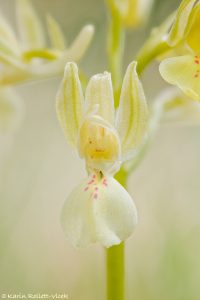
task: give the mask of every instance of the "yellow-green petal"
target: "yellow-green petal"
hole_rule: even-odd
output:
[[[60,124],[63,129],[68,142],[77,147],[78,135],[81,123],[83,119],[83,94],[81,84],[79,78],[77,65],[74,63],[67,63],[65,70],[64,77],[61,83],[56,99],[56,108],[57,114]]]
[[[195,100],[200,100],[200,59],[198,56],[194,55],[187,55],[183,56],[165,59],[160,65],[159,69],[162,77],[169,83],[177,86],[187,95],[191,98]]]
[[[93,37],[94,33],[94,26],[90,24],[89,24],[85,26],[84,26],[78,34],[77,36],[71,45],[67,50],[68,50],[67,53],[71,60],[76,61],[80,60],[85,53],[89,46]]]
[[[175,46],[177,44],[184,38],[188,27],[188,22],[190,22],[193,8],[196,1],[197,0],[183,0],[181,4],[178,9],[175,19],[174,23],[170,31],[168,38],[168,42],[171,47]]]
[[[122,146],[122,154],[125,158],[131,156],[134,151],[139,147],[143,140],[146,133],[147,124],[148,116],[148,111],[147,104],[142,85],[138,77],[136,69],[137,63],[133,62],[128,66],[123,82],[122,89],[121,93],[116,126],[121,140]]]
[[[96,114],[100,116],[112,124],[114,124],[114,100],[112,83],[111,78],[111,74],[107,72],[102,73],[104,74],[99,74],[92,76],[87,86],[85,95],[86,103],[86,108],[89,110],[97,104],[98,108]]]
[[[51,15],[47,15],[47,24],[49,35],[51,42],[52,46],[57,49],[60,50],[64,50],[66,47],[66,43],[64,35],[60,26],[57,22]]]
[[[126,15],[124,16],[123,21],[124,26],[131,27],[136,27],[147,20],[151,11],[153,4],[154,0],[128,0],[128,3]]]
[[[45,37],[42,25],[30,1],[28,0],[17,0],[16,10],[17,14],[17,23],[21,41],[22,41],[23,45],[26,50],[28,49],[37,48],[43,48],[45,45]]]
[[[189,30],[189,32],[187,38],[187,43],[194,52],[200,54],[200,2],[198,5],[197,4],[193,10],[193,22],[190,27]]]
[[[9,55],[18,55],[19,53],[19,46],[14,32],[11,27],[0,13],[0,52],[2,52]]]
[[[63,67],[66,63],[70,61],[74,61],[76,62],[80,60],[85,53],[90,43],[94,33],[94,27],[91,25],[85,25],[81,30],[78,35],[75,39],[71,46],[61,53],[61,55],[54,61],[48,63],[37,65],[36,64],[31,66],[31,70],[34,75],[38,78],[46,78],[60,74],[63,72]]]
[[[154,0],[107,0],[108,5],[110,8],[113,14],[118,14],[124,27],[136,27],[138,26],[145,21],[148,17],[152,8]]]
[[[118,14],[122,17],[124,17],[127,13],[128,8],[128,4],[129,0],[107,0],[107,3],[113,13],[114,13],[118,12],[116,13]]]

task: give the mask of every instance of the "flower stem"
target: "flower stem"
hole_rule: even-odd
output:
[[[106,254],[107,274],[107,300],[124,300],[125,294],[124,283],[125,279],[124,256],[124,243],[119,244],[119,245],[111,247],[106,250]]]
[[[124,46],[125,34],[118,11],[113,8],[111,15],[107,41],[108,45],[108,52],[109,68],[111,72],[114,90],[115,106],[116,108],[119,103],[120,93],[122,81],[122,69]],[[107,283],[107,300],[125,300],[125,272],[124,259],[125,261],[124,252],[124,243],[106,249]],[[124,187],[126,184],[126,177],[122,169],[116,174],[116,178]]]

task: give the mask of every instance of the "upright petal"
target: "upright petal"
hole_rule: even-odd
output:
[[[6,54],[18,55],[19,53],[19,46],[14,32],[11,27],[0,13],[0,51],[2,51]]]
[[[64,77],[61,83],[57,96],[56,106],[57,114],[60,124],[64,131],[66,137],[69,142],[76,147],[77,145],[79,128],[83,118],[83,95],[81,85],[78,74],[78,69],[76,63],[67,63],[65,70]]]
[[[55,19],[50,15],[47,15],[47,23],[49,35],[51,42],[51,43],[53,47],[60,50],[64,50],[66,47],[66,43],[64,35],[59,25]]]
[[[25,49],[40,48],[44,47],[45,41],[45,36],[43,30],[43,28],[37,15],[30,1],[28,0],[17,0],[17,7],[16,5],[17,17],[18,27],[21,40],[24,45]]]
[[[187,95],[192,99],[200,101],[200,58],[197,56],[190,55],[187,55],[183,56],[166,59],[161,63],[159,69],[162,77],[169,83],[177,86]]]
[[[111,10],[111,11],[115,12],[116,10],[117,12],[121,17],[125,17],[127,13],[129,4],[129,0],[107,0],[107,3]]]
[[[128,3],[127,11],[126,15],[123,20],[124,25],[128,27],[136,27],[147,20],[150,14],[151,10],[152,9],[154,0],[129,0]]]
[[[117,14],[119,15],[124,26],[129,27],[136,27],[145,21],[148,17],[152,8],[154,0],[107,0],[107,2],[113,14]]]
[[[98,74],[93,76],[90,80],[86,89],[85,100],[86,98],[86,106],[89,111],[93,106],[97,104],[98,106],[98,110],[96,114],[100,116],[112,124],[114,123],[114,101],[112,83],[111,78],[111,74],[107,72],[102,73],[104,74]]]
[[[172,27],[168,36],[168,42],[171,47],[175,46],[176,45],[181,41],[184,39],[188,32],[188,29],[191,25],[192,24],[194,15],[193,14],[193,10],[194,6],[197,1],[195,0],[183,0],[181,4],[178,9],[173,26]]]
[[[61,218],[61,222],[66,235],[73,245],[79,247],[83,247],[95,242],[99,242],[106,247],[109,247],[118,244],[129,237],[132,233],[137,223],[137,213],[136,208],[132,199],[125,189],[114,179],[111,177],[104,177],[94,174],[77,186],[69,196],[63,207]]]
[[[137,74],[136,69],[137,62],[133,62],[128,66],[123,82],[122,89],[120,98],[120,102],[117,117],[117,123],[116,125],[118,130],[122,145],[122,155],[125,159],[131,155],[141,143],[145,135],[146,131],[148,117],[148,113],[147,104],[142,86]]]
[[[60,74],[63,72],[63,67],[66,63],[70,61],[74,61],[76,62],[80,60],[85,53],[90,43],[94,33],[94,28],[92,25],[88,25],[84,27],[83,28],[78,35],[75,40],[69,48],[62,52],[61,56],[57,59],[54,61],[41,65],[32,65],[32,71],[37,77],[46,78]]]
[[[200,51],[200,29],[199,31],[200,25],[200,1],[195,7],[193,10],[193,21],[190,27],[190,29],[187,38],[187,43],[190,47],[195,53],[199,53]]]
[[[85,53],[88,48],[88,47],[90,44],[94,34],[94,26],[92,25],[87,25],[83,27],[75,39],[72,44],[68,49],[67,54],[68,52],[68,57],[71,57],[71,60],[76,61],[80,60]]]

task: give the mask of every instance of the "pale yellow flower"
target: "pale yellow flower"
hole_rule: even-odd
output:
[[[132,232],[137,222],[137,213],[135,205],[127,191],[112,177],[119,169],[122,163],[133,156],[135,152],[142,142],[146,133],[147,115],[147,106],[142,86],[136,72],[136,63],[132,62],[128,67],[123,82],[121,93],[119,108],[115,112],[111,75],[107,72],[95,75],[89,81],[84,97],[79,78],[77,65],[71,62],[66,65],[64,77],[57,95],[57,112],[59,120],[68,141],[77,149],[79,154],[85,161],[89,177],[83,180],[74,190],[69,196],[64,206],[62,214],[62,224],[67,237],[76,246],[85,246],[92,242],[100,242],[107,247],[117,244],[126,239]]]
[[[0,78],[0,84],[11,84],[22,81],[32,79],[45,78],[63,73],[63,67],[67,61],[79,61],[84,54],[89,45],[94,32],[94,29],[92,25],[84,26],[70,47],[66,47],[66,39],[59,25],[51,16],[47,15],[47,26],[51,45],[49,48],[46,44],[46,38],[44,30],[38,17],[29,0],[16,0],[16,14],[19,37],[17,37],[10,25],[7,22],[1,14],[0,19],[0,60],[2,67]]]

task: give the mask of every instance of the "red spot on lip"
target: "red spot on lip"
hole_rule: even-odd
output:
[[[199,64],[199,60],[195,59],[194,63],[195,61],[195,64]]]
[[[94,183],[94,182],[93,178],[90,182],[87,183],[90,184]]]
[[[94,175],[91,177],[95,179],[96,177],[96,175]]]
[[[105,179],[104,178],[102,184],[105,186],[109,185],[107,184],[107,180]]]

